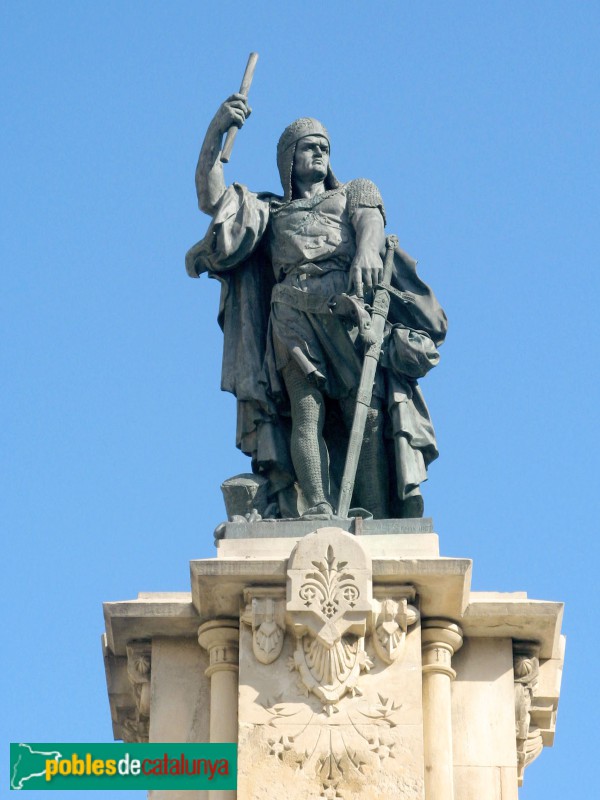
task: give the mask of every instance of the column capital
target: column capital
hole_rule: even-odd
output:
[[[201,647],[208,651],[210,662],[205,674],[209,677],[219,671],[226,671],[239,672],[239,621],[231,619],[216,619],[203,623],[198,630],[198,641]]]
[[[423,654],[423,672],[439,672],[453,679],[457,676],[451,665],[451,658],[461,646],[463,642],[462,631],[459,625],[450,620],[437,618],[422,619],[421,637]]]

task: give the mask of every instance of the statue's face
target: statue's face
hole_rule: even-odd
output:
[[[320,135],[312,135],[301,138],[297,143],[295,151],[292,178],[299,181],[316,183],[323,180],[327,175],[329,164],[329,144],[326,138]]]

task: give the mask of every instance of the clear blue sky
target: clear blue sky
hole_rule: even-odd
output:
[[[1,6],[1,207],[2,491],[3,567],[2,724],[4,741],[110,741],[111,728],[100,647],[102,601],[134,598],[138,591],[188,590],[188,560],[213,555],[212,530],[225,517],[218,484],[249,465],[234,447],[234,402],[219,391],[221,336],[216,324],[217,283],[189,280],[183,268],[184,251],[204,233],[207,220],[197,210],[192,175],[204,130],[219,102],[238,87],[249,50],[261,53],[250,100],[255,111],[237,142],[226,176],[258,190],[278,190],[274,145],[284,126],[300,115],[318,116],[331,130],[333,167],[342,181],[363,175],[377,182],[386,202],[390,231],[396,232],[447,309],[451,327],[439,367],[423,383],[442,451],[425,489],[426,513],[433,516],[443,555],[474,558],[473,589],[528,592],[532,598],[566,601],[567,661],[555,743],[527,771],[521,800],[590,796],[596,778],[594,684],[598,659],[597,606],[599,161],[600,5],[592,2],[302,2],[3,2]]]

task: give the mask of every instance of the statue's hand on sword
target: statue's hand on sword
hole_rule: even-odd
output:
[[[366,292],[370,295],[371,290],[381,282],[383,271],[383,263],[381,255],[385,250],[384,224],[382,214],[378,208],[360,207],[355,210],[351,219],[356,235],[356,253],[349,270],[348,294],[353,293],[362,298]]]
[[[364,295],[365,291],[371,290],[380,283],[383,275],[383,265],[381,257],[377,251],[369,250],[365,252],[357,253],[350,267],[349,274],[348,291],[361,299]]]

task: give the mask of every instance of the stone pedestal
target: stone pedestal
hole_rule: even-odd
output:
[[[137,600],[105,604],[104,650],[114,735],[127,741],[238,741],[238,792],[239,800],[334,798],[376,800],[398,796],[410,800],[516,800],[526,766],[553,740],[564,650],[561,634],[562,603],[528,600],[526,595],[470,592],[471,561],[441,557],[429,519],[327,523],[300,521],[232,522],[218,528],[217,558],[191,561],[191,594],[141,594]],[[236,792],[185,792],[186,799],[234,800]],[[177,792],[154,792],[153,800],[178,800]]]

